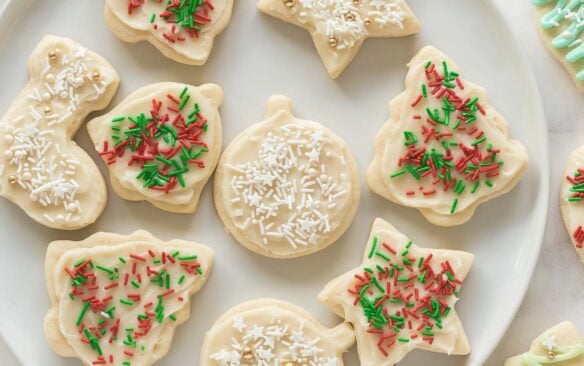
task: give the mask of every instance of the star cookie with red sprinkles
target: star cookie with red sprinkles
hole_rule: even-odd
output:
[[[560,207],[565,225],[570,235],[571,240],[580,258],[584,263],[584,168],[584,146],[574,151],[567,160],[565,171],[565,175],[561,184],[561,188]]]
[[[82,241],[54,241],[48,247],[45,264],[45,277],[51,305],[45,320],[44,329],[49,344],[53,350],[63,357],[76,357],[87,365],[150,365],[164,356],[169,350],[176,327],[186,321],[190,314],[190,298],[201,289],[208,279],[213,263],[213,251],[206,246],[182,240],[161,241],[145,231],[137,231],[129,235],[98,233]]]
[[[474,255],[465,252],[441,249],[424,249],[413,244],[411,240],[385,221],[375,219],[361,265],[331,281],[319,295],[319,300],[341,317],[352,324],[355,330],[361,366],[393,366],[403,359],[411,350],[418,349],[455,355],[467,355],[470,351],[470,346],[461,322],[454,308],[459,299],[461,287],[474,261]]]
[[[366,181],[374,192],[391,201],[404,206],[417,208],[431,223],[441,226],[461,225],[471,219],[480,204],[510,191],[520,180],[527,169],[529,160],[526,149],[519,141],[512,139],[506,121],[490,104],[484,89],[465,80],[459,72],[458,67],[447,55],[430,46],[422,49],[410,62],[405,84],[405,91],[390,102],[390,117],[375,139],[375,157],[367,172]]]

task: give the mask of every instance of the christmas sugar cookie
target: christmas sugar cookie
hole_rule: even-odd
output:
[[[521,355],[510,358],[506,361],[504,366],[542,366],[546,365],[563,366],[579,366],[584,365],[584,338],[571,322],[563,322],[547,330],[532,343],[529,351]]]
[[[90,112],[106,108],[116,92],[119,82],[118,74],[106,60],[70,39],[47,35],[38,45],[30,57],[28,63],[30,77],[28,82],[0,121],[0,195],[15,203],[36,221],[51,228],[67,230],[79,229],[93,223],[105,208],[107,191],[102,177],[95,163],[72,139],[81,124]]]
[[[165,56],[178,62],[191,65],[201,65],[206,62],[211,52],[215,38],[224,30],[230,21],[234,0],[106,0],[105,17],[107,25],[114,34],[123,41],[133,43],[146,40],[153,45]]]
[[[216,166],[219,158],[222,140],[221,129],[221,122],[218,109],[223,99],[223,91],[216,84],[205,84],[199,87],[176,83],[158,83],[141,88],[130,95],[110,112],[87,123],[89,134],[97,150],[107,164],[113,188],[122,198],[133,201],[147,201],[160,209],[180,213],[190,213],[196,210],[201,192]]]
[[[584,198],[584,146],[573,152],[566,163],[565,176],[561,184],[561,198],[560,206],[565,225],[571,237],[571,239],[582,261],[584,262],[584,202],[582,202]]]
[[[342,354],[354,343],[354,335],[351,326],[345,323],[333,329],[327,329],[315,320],[309,313],[298,307],[286,302],[269,299],[262,299],[244,303],[231,309],[218,320],[206,335],[201,354],[200,366],[276,365],[285,366],[343,366]]]
[[[533,4],[537,7],[536,13],[539,24],[540,33],[546,45],[551,52],[564,66],[573,77],[580,91],[584,93],[584,43],[584,33],[582,33],[584,26],[584,2],[577,0],[532,0]]]
[[[521,143],[511,138],[505,119],[490,105],[485,90],[467,81],[460,75],[456,64],[444,54],[432,47],[424,47],[410,62],[405,84],[405,91],[390,102],[390,117],[377,136],[375,142],[375,157],[367,172],[367,183],[374,192],[391,201],[405,206],[417,208],[433,225],[450,226],[462,224],[470,220],[479,204],[508,192],[518,183],[528,166],[527,151]]]
[[[361,366],[393,366],[405,357],[407,353],[415,349],[446,353],[450,355],[467,355],[471,350],[464,330],[454,308],[463,282],[469,271],[474,259],[472,254],[458,251],[438,249],[425,249],[417,246],[387,222],[377,219],[374,223],[361,265],[330,282],[320,294],[319,299],[333,311],[354,325]]]
[[[201,289],[207,280],[213,264],[213,251],[205,246],[181,240],[161,241],[145,231],[138,231],[130,235],[98,233],[82,241],[57,241],[50,244],[47,251],[45,267],[45,278],[51,303],[51,307],[45,319],[44,329],[50,347],[61,356],[78,358],[86,365],[150,365],[164,356],[169,350],[176,327],[186,321],[190,314],[190,297]]]
[[[305,28],[311,35],[317,50],[330,76],[334,78],[338,77],[358,53],[366,38],[371,37],[401,37],[410,35],[418,32],[420,28],[419,22],[404,0],[260,0],[257,7],[265,13],[289,23]]]
[[[349,226],[356,212],[360,196],[360,185],[356,163],[345,142],[339,137],[319,123],[296,118],[292,114],[292,101],[285,97],[273,95],[268,102],[268,112],[265,120],[250,127],[236,137],[223,154],[214,179],[214,193],[216,208],[227,230],[242,244],[256,253],[275,258],[288,258],[311,254],[324,248],[340,237]]]

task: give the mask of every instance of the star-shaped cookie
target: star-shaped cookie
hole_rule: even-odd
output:
[[[582,261],[584,262],[584,201],[584,163],[584,145],[573,152],[568,159],[565,169],[565,176],[561,183],[560,206],[564,222],[567,229],[570,234],[571,240],[577,251]]]
[[[260,0],[257,7],[263,12],[284,21],[304,28],[309,32],[329,74],[334,78],[338,77],[353,59],[367,37],[401,37],[410,35],[418,32],[421,27],[418,20],[404,0]]]
[[[505,120],[489,102],[484,89],[463,79],[456,64],[447,55],[429,46],[424,48],[410,61],[405,83],[405,91],[390,102],[390,117],[375,139],[375,157],[367,172],[366,181],[372,190],[390,201],[409,207],[417,208],[433,224],[443,226],[459,225],[469,221],[480,204],[510,191],[520,180],[527,169],[529,160],[525,146],[511,137]]]
[[[50,244],[47,251],[45,266],[45,276],[51,307],[45,319],[44,329],[49,344],[53,350],[63,357],[78,357],[85,365],[150,365],[165,355],[169,350],[176,327],[188,320],[190,312],[190,297],[199,291],[207,281],[213,264],[213,251],[206,246],[181,240],[163,242],[143,230],[129,235],[98,233],[82,241],[57,241]]]
[[[568,322],[563,322],[547,330],[532,342],[529,352],[510,358],[505,362],[504,366],[542,366],[546,365],[563,366],[579,366],[584,365],[584,338],[572,323]]]
[[[331,281],[319,295],[319,300],[354,326],[361,366],[393,366],[405,357],[408,352],[419,349],[456,355],[464,355],[470,353],[470,346],[461,322],[454,308],[459,296],[461,285],[469,272],[475,256],[465,252],[441,249],[425,249],[419,247],[388,223],[376,218],[367,244],[362,265]]]

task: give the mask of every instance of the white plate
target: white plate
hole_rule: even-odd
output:
[[[78,361],[65,361],[48,349],[41,327],[48,303],[43,276],[45,245],[55,239],[81,239],[96,231],[130,232],[141,227],[162,238],[188,238],[214,247],[218,262],[204,290],[193,297],[191,320],[178,329],[171,351],[158,365],[197,364],[204,333],[225,310],[245,300],[271,296],[301,305],[331,327],[340,320],[317,301],[316,294],[331,279],[359,264],[371,223],[376,216],[388,220],[422,246],[458,249],[474,252],[477,259],[457,307],[474,349],[469,357],[451,357],[425,352],[412,352],[401,365],[482,365],[506,330],[520,305],[539,253],[546,218],[549,188],[547,130],[535,81],[509,29],[488,0],[410,0],[411,6],[423,23],[422,33],[412,38],[368,40],[355,61],[337,81],[329,79],[306,32],[256,12],[254,0],[236,1],[233,19],[226,32],[219,37],[207,67],[188,67],[166,59],[147,43],[131,45],[121,42],[109,32],[102,18],[104,1],[56,0],[14,0],[0,16],[0,111],[4,111],[27,81],[26,59],[43,35],[52,34],[71,37],[107,58],[122,75],[122,85],[113,105],[140,86],[159,81],[178,81],[196,84],[215,81],[224,88],[226,97],[222,112],[226,143],[248,125],[263,119],[267,97],[278,92],[294,99],[297,116],[322,122],[347,140],[359,163],[363,175],[373,156],[373,138],[388,117],[387,102],[402,91],[407,62],[422,45],[431,44],[446,52],[459,64],[466,78],[486,87],[495,106],[507,117],[513,135],[527,146],[532,164],[524,179],[511,193],[481,206],[470,223],[458,228],[442,229],[428,224],[417,211],[391,204],[363,187],[362,201],[356,220],[343,238],[323,252],[301,259],[284,261],[270,260],[247,251],[224,232],[213,206],[210,184],[204,191],[199,209],[195,215],[168,214],[146,204],[123,201],[110,191],[108,207],[99,221],[90,228],[72,233],[49,230],[34,223],[19,209],[3,199],[0,205],[0,231],[3,251],[0,257],[0,331],[19,359],[26,365],[78,365]],[[83,127],[76,140],[97,159]],[[354,350],[345,357],[347,365],[359,364]]]

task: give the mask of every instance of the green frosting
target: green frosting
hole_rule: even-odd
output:
[[[551,359],[546,356],[536,355],[529,352],[522,355],[522,361],[525,366],[538,366],[558,364],[558,363],[574,359],[584,354],[584,344],[577,344],[570,346],[562,347],[558,347],[554,348],[554,352],[555,356]]]

